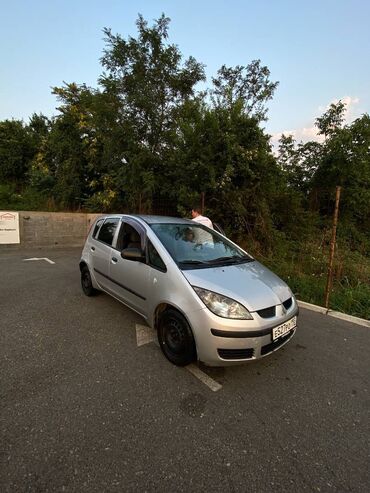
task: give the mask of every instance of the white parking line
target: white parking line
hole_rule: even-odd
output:
[[[137,346],[139,347],[143,345],[147,344],[156,340],[156,335],[157,337],[156,331],[147,326],[136,324],[136,334]]]
[[[217,382],[210,377],[205,373],[199,369],[199,367],[194,364],[189,364],[191,365],[186,366],[186,369],[203,383],[207,386],[213,391],[215,392],[221,389],[222,385]]]
[[[221,389],[223,387],[219,383],[214,380],[201,370],[195,364],[191,364],[185,367],[190,373],[207,386],[213,391],[215,392]],[[156,330],[150,328],[150,327],[139,324],[136,324],[136,334],[137,346],[139,347],[149,343],[157,341],[157,334]]]
[[[51,264],[55,264],[55,262],[47,258],[26,258],[28,259],[23,259],[23,261],[31,261],[44,260],[49,263]]]

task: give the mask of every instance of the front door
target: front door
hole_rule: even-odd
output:
[[[122,220],[116,243],[116,249],[112,251],[109,266],[109,275],[111,282],[111,287],[114,295],[143,316],[147,318],[148,312],[148,304],[147,300],[150,275],[151,268],[144,262],[135,261],[123,259],[119,253],[126,248],[138,248],[145,252],[145,229],[138,223],[131,219],[124,219]]]

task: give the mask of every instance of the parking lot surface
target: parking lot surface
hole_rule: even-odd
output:
[[[56,491],[83,492],[189,491],[196,492],[296,492],[315,491],[370,492],[370,391],[370,329],[301,309],[297,334],[285,347],[260,361],[229,368],[200,368],[203,372],[222,387],[215,392],[186,369],[170,365],[154,341],[138,346],[136,328],[144,320],[105,293],[91,299],[84,296],[80,287],[78,263],[80,251],[73,249],[0,252],[0,397],[1,401],[0,472],[0,492],[33,492]],[[45,257],[56,263],[41,260],[23,261],[34,257]]]

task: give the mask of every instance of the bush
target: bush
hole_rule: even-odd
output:
[[[21,190],[17,190],[16,186],[12,184],[8,184],[4,185],[0,185],[0,209],[9,210],[55,210],[55,206],[52,201],[47,196],[40,194],[40,192],[31,187],[25,187]]]

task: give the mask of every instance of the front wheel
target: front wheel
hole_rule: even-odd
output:
[[[81,283],[82,289],[85,295],[90,297],[95,295],[99,293],[100,292],[93,287],[91,278],[89,270],[87,266],[84,266],[81,270]]]
[[[158,332],[158,338],[161,349],[168,360],[178,366],[185,366],[196,360],[196,348],[194,338],[190,327],[187,321],[180,313],[173,309],[169,309],[162,313],[159,321]]]

